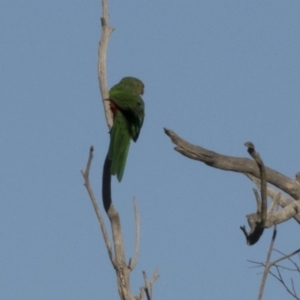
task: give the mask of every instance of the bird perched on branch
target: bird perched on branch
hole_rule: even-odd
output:
[[[111,174],[116,175],[119,181],[121,182],[123,175],[129,148],[131,138],[135,142],[137,141],[144,119],[144,102],[140,95],[143,95],[144,91],[144,85],[142,81],[133,77],[124,77],[120,82],[112,87],[109,92],[110,107],[113,114],[113,125],[110,134],[110,144],[108,153],[108,157],[111,161]]]

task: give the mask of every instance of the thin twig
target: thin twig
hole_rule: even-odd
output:
[[[285,288],[290,295],[292,295],[295,299],[300,300],[300,298],[298,298],[296,294],[293,294],[293,293],[286,284],[283,279],[280,272],[279,268],[276,266],[275,266],[278,273],[278,275],[275,274],[271,271],[268,272],[281,283]]]
[[[297,293],[295,289],[294,283],[292,278],[291,277],[291,282],[293,293],[298,300],[298,298]]]
[[[150,296],[152,300],[153,297],[153,286],[154,282],[161,276],[158,273],[158,268],[156,268],[152,277],[149,283],[150,291]]]
[[[138,212],[136,199],[134,196],[133,200],[135,217],[135,249],[133,258],[130,262],[128,267],[129,267],[130,270],[133,270],[137,264],[139,252],[140,236],[140,219],[139,212]]]
[[[141,272],[143,273],[144,283],[145,281],[144,289],[146,294],[147,300],[151,300],[151,299],[148,287],[148,283],[147,276],[145,271]]]
[[[84,185],[85,186],[87,190],[91,200],[96,214],[99,222],[100,226],[104,239],[109,256],[110,259],[113,265],[115,265],[112,248],[110,244],[109,238],[107,232],[104,221],[102,216],[92,189],[90,183],[89,179],[89,175],[91,164],[93,157],[93,151],[94,149],[92,145],[90,148],[89,156],[86,168],[86,171],[80,170],[85,182]]]
[[[264,288],[267,276],[267,272],[268,273],[278,280],[284,287],[290,295],[292,295],[295,299],[300,300],[295,289],[293,280],[291,279],[292,290],[288,287],[283,278],[281,274],[280,269],[295,271],[300,272],[297,270],[300,270],[298,266],[290,257],[300,253],[300,249],[297,250],[287,255],[285,255],[280,251],[273,249],[275,238],[273,238],[272,239],[268,253],[267,259],[266,263],[261,263],[249,260],[249,262],[253,263],[257,265],[256,267],[260,267],[262,266],[264,267],[264,271],[263,275],[260,289],[260,293],[258,299],[262,299],[262,295]],[[296,269],[290,269],[286,267],[278,265],[279,262],[286,259],[289,260],[291,263],[295,265]],[[276,260],[272,262],[270,262],[270,255],[271,251],[275,251],[283,255],[283,256]],[[275,267],[277,271],[277,276],[273,271],[272,273],[271,267],[273,266]],[[273,237],[274,237],[274,233],[273,232]],[[274,228],[275,230],[275,225]]]
[[[270,262],[270,266],[276,265],[277,263],[285,259],[288,259],[294,255],[300,252],[300,249],[299,249],[297,250],[296,250],[291,253],[287,255],[285,255],[282,257],[276,260],[271,263]],[[280,253],[280,251],[276,250],[276,251]]]
[[[261,283],[259,293],[258,300],[261,300],[263,296],[265,284],[266,282],[267,276],[269,272],[271,266],[270,261],[271,255],[274,245],[277,233],[277,227],[275,224],[273,231],[273,233],[271,241],[267,255],[267,257],[265,265],[265,269],[263,274]]]

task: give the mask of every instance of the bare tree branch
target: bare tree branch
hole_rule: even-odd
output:
[[[272,219],[269,220],[268,224],[265,225],[269,227],[270,227],[274,225],[274,224],[278,224],[287,220],[292,217],[300,224],[300,205],[299,201],[296,201],[287,197],[286,196],[281,194],[276,190],[273,188],[269,186],[267,186],[267,195],[274,200],[277,196],[277,202],[284,210],[279,211],[272,215]],[[259,189],[260,189],[261,185],[260,184],[260,179],[248,174],[245,175],[256,184]]]
[[[255,195],[257,207],[257,215],[260,215],[261,213],[261,200],[258,193],[257,189],[253,189],[253,191]]]
[[[175,150],[187,157],[192,159],[201,161],[209,166],[220,169],[229,171],[238,172],[244,174],[258,185],[259,189],[261,189],[260,180],[260,171],[258,165],[254,162],[246,158],[234,157],[226,156],[191,144],[182,139],[171,130],[165,129],[165,133],[171,138],[172,142],[176,145]],[[283,209],[274,213],[269,211],[267,214],[267,218],[264,223],[264,228],[268,228],[288,220],[291,218],[295,218],[300,225],[300,202],[295,200],[300,199],[300,185],[298,180],[300,176],[297,172],[296,176],[296,180],[287,177],[271,168],[265,167],[266,181],[275,186],[293,197],[293,199],[289,199],[272,188],[267,186],[266,192],[273,200],[276,198],[279,204]],[[256,228],[258,220],[257,217],[258,209],[256,213],[248,214],[247,218],[251,229]],[[247,232],[241,228],[245,233]],[[258,197],[256,198],[259,203]]]
[[[145,271],[143,271],[144,282],[144,286],[145,287],[141,288],[140,295],[137,297],[135,298],[138,300],[143,299],[144,293],[146,294],[147,300],[152,300],[153,298],[153,285],[155,281],[159,278],[158,269],[156,269],[150,281],[148,281],[147,276]]]
[[[134,298],[131,293],[130,284],[130,270],[127,265],[125,257],[125,252],[122,231],[120,219],[119,214],[115,208],[112,202],[111,195],[111,175],[110,170],[111,162],[107,156],[104,163],[102,181],[102,192],[103,204],[110,221],[113,239],[115,257],[113,265],[116,271],[117,278],[118,284],[118,288],[120,299],[125,300],[130,300]]]
[[[291,257],[300,252],[300,249],[298,249],[287,255],[285,255],[280,258],[276,260],[271,263],[270,262],[270,266],[276,265],[281,261],[287,259],[294,263],[294,262],[290,260]],[[279,252],[278,250],[275,251]]]
[[[158,273],[158,268],[156,268],[152,277],[148,284],[148,287],[150,291],[150,296],[152,300],[153,298],[153,285],[156,280],[160,277]]]
[[[106,58],[107,48],[109,37],[112,32],[115,28],[109,27],[109,16],[108,9],[107,0],[102,0],[102,16],[101,21],[102,29],[101,38],[99,43],[98,54],[98,75],[99,85],[102,97],[102,99],[107,99],[108,97],[107,81],[106,70]],[[113,118],[108,101],[103,101],[106,119],[109,129],[111,129],[113,124]]]
[[[260,238],[262,236],[267,218],[267,188],[266,173],[265,169],[264,164],[258,152],[256,152],[253,143],[248,142],[244,144],[248,149],[248,153],[250,154],[257,164],[259,168],[261,181],[261,199],[259,199],[259,196],[255,189],[255,193],[257,204],[257,211],[255,214],[251,214],[247,216],[248,222],[251,229],[250,233],[247,233],[245,226],[240,227],[244,234],[246,238],[248,245],[254,245]]]
[[[110,221],[111,225],[114,247],[114,252],[115,256],[113,265],[116,271],[118,284],[118,289],[121,300],[131,300],[135,298],[131,295],[130,282],[130,272],[135,266],[138,260],[139,238],[139,216],[135,200],[134,199],[134,204],[136,224],[136,240],[135,251],[133,261],[129,263],[129,267],[126,263],[125,252],[120,217],[112,202],[111,195],[111,174],[110,170],[111,166],[111,161],[107,155],[103,166],[102,191],[103,204]],[[109,18],[107,0],[102,0],[102,9],[103,15],[101,19],[102,30],[101,39],[99,45],[98,55],[99,59],[98,64],[98,72],[99,84],[104,106],[106,119],[109,129],[111,129],[113,125],[113,118],[108,99],[108,94],[106,78],[106,56],[108,40],[113,28],[109,27],[108,16]]]
[[[299,299],[299,296],[298,298],[297,293],[295,289],[294,283],[292,277],[291,279],[291,283],[294,297],[297,299]]]
[[[297,292],[296,294],[293,284],[293,280],[292,283],[292,290],[288,287],[283,278],[281,274],[280,270],[278,266],[275,266],[278,275],[277,275],[270,270],[269,273],[280,282],[291,296],[297,300],[300,300],[300,299],[297,295]]]
[[[107,156],[105,160],[103,168],[102,187],[102,192],[103,204],[111,224],[115,256],[113,265],[116,271],[119,295],[122,300],[130,300],[134,298],[131,294],[129,277],[130,271],[127,266],[125,259],[124,245],[119,214],[112,203],[111,196],[111,177],[110,170],[111,162]],[[109,101],[105,101],[108,97],[106,69],[106,57],[108,41],[113,28],[109,27],[109,17],[107,0],[102,0],[102,16],[101,20],[102,30],[98,51],[98,73],[99,85],[103,101],[106,119],[109,129],[111,129],[113,124],[112,112],[109,105]]]
[[[297,250],[287,255],[286,255],[279,251],[275,249],[274,250],[274,245],[276,234],[276,226],[274,226],[274,230],[272,239],[270,245],[266,261],[266,263],[260,263],[252,261],[249,262],[259,265],[258,266],[264,267],[264,270],[261,283],[259,295],[258,300],[261,300],[263,295],[265,285],[268,273],[270,274],[280,282],[291,296],[298,300],[300,299],[297,295],[297,293],[295,289],[293,279],[291,279],[291,284],[292,288],[289,288],[284,279],[281,273],[280,269],[283,269],[295,271],[299,273],[300,273],[300,267],[290,258],[293,256],[300,253],[300,249]],[[295,269],[291,269],[277,264],[282,261],[287,260],[291,262],[295,267]],[[283,256],[276,260],[272,262],[270,260],[272,251],[275,251],[283,255]],[[276,275],[273,271],[272,273],[271,267],[275,267],[277,273]]]
[[[102,216],[92,189],[90,183],[89,179],[89,175],[91,164],[93,157],[93,151],[94,149],[92,145],[90,148],[89,156],[86,168],[86,171],[80,170],[85,182],[84,185],[85,186],[87,190],[91,200],[96,214],[98,219],[103,236],[109,256],[111,262],[115,267],[115,263],[112,250],[107,232],[104,221]]]
[[[181,138],[174,132],[171,130],[165,129],[165,133],[171,138],[172,142],[176,145],[175,150],[187,157],[196,160],[200,161],[212,167],[228,171],[251,174],[257,178],[260,178],[259,168],[255,162],[247,158],[232,157],[223,155],[206,149],[199,146],[192,145]],[[300,184],[295,180],[291,179],[284,175],[276,171],[266,167],[266,171],[267,181],[290,195],[295,199],[300,199]]]
[[[135,222],[136,228],[136,235],[135,250],[133,259],[127,266],[125,259],[125,252],[121,224],[119,214],[112,203],[111,192],[111,161],[107,155],[104,162],[102,181],[102,195],[103,205],[111,224],[114,249],[114,254],[110,244],[104,222],[89,182],[89,173],[93,156],[93,147],[91,147],[90,154],[85,172],[81,170],[83,176],[85,181],[85,185],[87,189],[97,215],[110,259],[116,272],[118,284],[118,291],[121,300],[125,300],[142,299],[142,294],[136,297],[133,297],[130,287],[130,273],[137,263],[139,248],[139,214],[137,209],[136,200],[134,199]],[[106,77],[106,55],[109,36],[113,30],[108,24],[108,11],[107,0],[102,0],[102,11],[103,15],[101,19],[102,32],[98,50],[98,75],[100,91],[103,101],[106,119],[109,129],[111,129],[113,125],[113,118],[108,99],[108,93]]]
[[[139,252],[140,234],[140,226],[139,228],[140,221],[140,217],[137,208],[137,204],[135,196],[133,199],[135,218],[135,246],[134,255],[132,260],[130,260],[128,267],[131,270],[133,270],[137,264]]]
[[[263,274],[260,288],[259,293],[258,300],[262,300],[263,295],[266,281],[267,277],[268,274],[271,266],[270,261],[271,256],[275,241],[277,233],[277,228],[275,224],[271,241],[269,248],[269,252],[268,250],[267,256],[264,273]]]
[[[144,289],[146,294],[147,300],[151,300],[151,298],[148,288],[148,283],[147,276],[145,271],[143,271],[143,275],[145,284]]]

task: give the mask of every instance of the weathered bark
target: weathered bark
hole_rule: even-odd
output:
[[[105,114],[106,119],[109,130],[112,128],[113,122],[113,118],[109,103],[108,101],[105,101],[105,99],[108,99],[107,79],[106,72],[106,60],[107,48],[110,34],[113,32],[114,28],[109,26],[109,20],[108,5],[106,0],[102,0],[102,16],[101,21],[102,31],[101,38],[99,42],[98,53],[98,78],[100,91],[102,96]]]
[[[116,272],[118,284],[118,288],[120,299],[125,300],[130,300],[134,299],[131,293],[130,284],[130,274],[131,270],[128,266],[126,260],[121,224],[119,214],[115,208],[112,202],[111,197],[111,172],[110,174],[111,161],[106,157],[104,164],[103,170],[102,183],[102,194],[103,204],[110,221],[113,239],[114,250],[114,254],[112,263],[114,268]],[[138,226],[140,224],[135,224]],[[138,252],[138,249],[135,250]]]
[[[175,150],[187,157],[196,160],[200,161],[212,167],[228,171],[243,173],[247,173],[257,178],[261,178],[260,177],[259,169],[257,165],[253,160],[246,158],[233,157],[220,154],[213,151],[208,150],[202,147],[193,145],[179,137],[176,133],[171,130],[165,129],[165,133],[171,138],[172,142],[176,145]],[[267,178],[267,182],[275,186],[288,194],[296,200],[300,199],[300,183],[270,168],[266,167],[265,166]]]
[[[270,227],[276,224],[278,224],[287,220],[291,218],[292,216],[300,225],[300,213],[296,213],[298,211],[300,212],[300,201],[296,201],[280,193],[276,190],[273,188],[269,186],[267,186],[267,195],[272,199],[280,206],[285,209],[275,212],[274,211],[270,217],[270,212],[268,212],[268,214],[267,221],[265,225],[266,227]],[[260,190],[260,179],[257,178],[251,175],[246,174],[248,178],[254,182]]]
[[[248,149],[247,151],[256,162],[260,172],[261,184],[261,199],[255,189],[255,193],[257,205],[257,209],[256,213],[247,216],[248,221],[250,228],[250,233],[247,232],[245,226],[240,227],[244,234],[248,245],[253,245],[258,242],[264,231],[267,218],[267,188],[266,173],[263,161],[260,156],[258,152],[256,152],[253,143],[249,142],[245,143],[245,145]]]
[[[267,217],[264,221],[263,227],[268,228],[272,226],[283,222],[293,218],[300,224],[300,201],[296,201],[300,199],[300,185],[299,180],[300,176],[297,172],[295,180],[288,177],[268,167],[265,167],[266,177],[267,182],[273,185],[279,189],[290,195],[294,199],[289,199],[278,191],[267,185],[267,195],[274,200],[271,207],[267,213]],[[200,161],[211,167],[223,170],[236,172],[244,174],[254,182],[261,190],[261,177],[260,170],[256,162],[248,158],[232,157],[217,153],[199,146],[194,145],[184,140],[171,130],[165,129],[165,133],[171,138],[172,142],[176,145],[175,150],[189,158]],[[255,213],[248,214],[247,217],[252,232],[253,232],[261,220],[258,209]],[[278,204],[284,209],[274,212],[274,207]],[[259,238],[259,230],[257,230],[258,236]]]

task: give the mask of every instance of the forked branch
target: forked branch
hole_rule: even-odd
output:
[[[300,274],[300,266],[296,262],[292,260],[292,257],[297,254],[300,253],[300,249],[296,250],[291,253],[286,255],[279,251],[274,249],[274,244],[276,236],[277,230],[275,225],[274,230],[272,238],[267,256],[266,262],[265,263],[253,261],[249,261],[254,264],[255,264],[259,267],[263,267],[264,269],[259,294],[258,300],[262,300],[267,277],[269,273],[280,282],[291,296],[295,299],[300,300],[299,296],[298,296],[294,286],[293,279],[291,279],[291,287],[289,287],[282,274],[280,270],[286,270],[295,272]],[[283,255],[279,258],[271,262],[271,254],[273,250]],[[292,267],[287,267],[283,265],[279,265],[280,261],[281,262],[285,260],[289,261],[292,265]],[[271,271],[273,266],[277,271]]]
[[[236,172],[244,174],[261,187],[260,180],[261,177],[259,165],[254,161],[247,158],[232,157],[217,153],[199,146],[194,145],[184,140],[171,130],[165,128],[165,133],[169,136],[172,142],[176,145],[175,150],[188,158],[200,161],[211,167],[217,168],[223,170]],[[272,195],[273,200],[277,197],[278,204],[285,209],[283,209],[271,215],[267,214],[266,220],[264,220],[264,227],[270,227],[294,217],[300,224],[300,202],[295,200],[300,199],[300,176],[298,173],[295,180],[288,177],[270,168],[265,167],[266,181],[290,195],[293,199],[290,199],[278,192],[268,186],[266,192],[269,196]],[[251,218],[253,229],[260,219],[255,220]],[[259,208],[256,213],[248,216],[253,216],[259,214]]]
[[[265,169],[264,164],[258,152],[256,152],[253,143],[248,142],[244,144],[248,148],[248,152],[257,164],[260,172],[261,184],[261,196],[260,200],[257,193],[255,193],[257,204],[257,213],[248,215],[247,217],[251,230],[248,234],[244,226],[240,227],[244,234],[246,238],[248,245],[253,245],[259,240],[262,235],[265,228],[265,224],[267,219],[267,186],[266,173]]]
[[[300,205],[299,201],[296,201],[282,194],[275,189],[267,185],[267,196],[273,200],[270,208],[267,215],[267,221],[264,227],[272,227],[272,226],[286,221],[293,217],[300,225]],[[248,178],[252,181],[257,185],[258,189],[261,189],[261,184],[260,179],[248,174],[246,174]],[[272,205],[275,203],[284,209],[275,212],[269,213],[272,208]]]
[[[184,140],[171,130],[165,129],[165,133],[170,137],[172,142],[176,145],[175,150],[187,157],[196,160],[203,162],[209,166],[223,170],[249,174],[257,178],[260,178],[260,174],[259,169],[257,165],[254,161],[247,158],[233,157],[228,156],[211,151],[199,146],[194,145]],[[296,200],[300,199],[300,183],[270,168],[265,167],[266,172],[267,182],[275,186],[288,194]]]
[[[115,266],[115,262],[114,260],[112,248],[110,244],[109,238],[107,232],[104,221],[102,216],[92,189],[90,184],[89,177],[90,170],[91,164],[93,157],[93,153],[94,149],[92,145],[90,148],[89,156],[87,164],[86,169],[85,171],[81,170],[81,173],[84,179],[84,186],[85,186],[87,190],[91,200],[96,214],[98,219],[103,236],[108,253],[110,259],[112,264]]]
[[[139,216],[135,199],[134,200],[134,205],[136,228],[136,241],[133,259],[128,266],[125,260],[125,252],[120,217],[112,202],[111,191],[111,161],[107,156],[104,163],[102,181],[102,196],[104,209],[108,216],[111,224],[112,235],[113,239],[114,253],[110,244],[104,222],[89,182],[89,172],[93,155],[93,147],[91,147],[90,154],[85,172],[81,171],[85,181],[85,185],[88,191],[101,227],[102,232],[109,255],[112,264],[116,272],[118,284],[118,291],[121,300],[126,300],[141,299],[141,294],[135,297],[132,295],[130,287],[130,273],[137,263],[139,248]],[[98,73],[99,85],[104,107],[107,124],[110,130],[113,125],[112,113],[109,105],[109,101],[105,101],[108,97],[108,93],[106,75],[106,57],[108,40],[113,28],[109,27],[108,16],[109,18],[107,0],[102,0],[102,19],[101,17],[102,32],[98,50]]]

